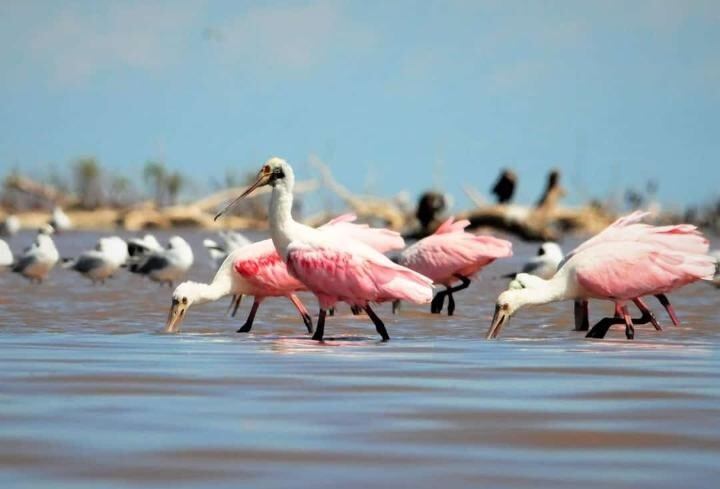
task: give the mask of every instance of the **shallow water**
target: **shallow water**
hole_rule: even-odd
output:
[[[571,330],[573,304],[558,304],[519,312],[498,341],[484,341],[496,296],[506,281],[492,278],[513,270],[534,248],[516,242],[516,257],[485,269],[483,279],[458,295],[456,317],[432,316],[424,309],[405,305],[400,316],[391,316],[388,304],[375,309],[386,321],[392,340],[382,344],[366,317],[352,317],[344,306],[326,325],[327,343],[309,341],[292,305],[282,299],[268,300],[261,307],[252,334],[233,333],[242,322],[224,316],[228,301],[192,308],[179,335],[159,335],[170,301],[170,290],[125,274],[98,288],[67,271],[55,269],[47,283],[36,287],[6,273],[0,277],[0,487],[104,488],[187,487],[415,487],[696,488],[715,487],[720,476],[720,328],[717,323],[720,291],[703,283],[691,286],[671,296],[684,326],[673,328],[661,309],[651,304],[666,328],[662,333],[641,325],[634,341],[625,341],[622,329],[613,330],[606,340],[587,340]],[[94,241],[94,233],[73,233],[57,237],[62,256],[71,256]],[[200,244],[203,234],[187,231],[198,257],[191,276],[204,281],[212,275]],[[610,311],[608,304],[591,304],[593,318]],[[10,243],[17,251],[31,238],[23,234]],[[310,309],[316,308],[311,297],[302,297]]]

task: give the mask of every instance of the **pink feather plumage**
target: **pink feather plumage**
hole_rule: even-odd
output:
[[[427,237],[410,246],[401,254],[400,263],[405,266],[432,279],[436,283],[448,286],[457,280],[456,274],[469,278],[497,259],[512,256],[512,244],[508,241],[490,236],[479,236],[463,231],[470,223],[466,220],[455,221],[452,217],[442,223],[433,235]]]

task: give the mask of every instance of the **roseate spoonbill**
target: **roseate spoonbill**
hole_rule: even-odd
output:
[[[336,217],[318,228],[328,232],[334,233],[341,237],[349,237],[362,242],[372,247],[382,253],[397,250],[404,248],[404,241],[399,233],[385,229],[377,228],[372,228],[365,224],[359,224],[355,223],[356,215],[350,213]],[[231,316],[234,317],[240,304],[243,295],[234,295],[230,307],[232,310]],[[284,268],[285,264],[279,257],[273,246],[272,250],[273,255]],[[254,303],[251,312],[251,318],[253,318],[259,304]],[[356,316],[359,312],[357,306],[352,306],[353,312]],[[241,328],[238,332],[244,332],[249,331],[249,327],[246,329]],[[312,325],[308,319],[310,333]],[[260,283],[255,287],[261,287]],[[330,316],[334,312],[330,310]],[[302,290],[306,290],[303,285]]]
[[[12,268],[13,272],[21,274],[32,282],[41,283],[59,260],[59,254],[52,238],[53,228],[47,225],[40,229],[33,243],[28,247],[14,264]]]
[[[451,216],[431,235],[415,243],[402,252],[398,263],[429,278],[436,284],[445,286],[445,290],[438,292],[431,304],[431,313],[438,313],[442,311],[446,295],[448,299],[448,315],[453,315],[455,308],[454,293],[467,288],[471,282],[471,278],[483,268],[498,259],[512,255],[512,244],[508,241],[489,236],[479,236],[463,231],[470,223],[466,220],[455,221]],[[453,287],[456,282],[461,283]]]
[[[128,267],[131,272],[149,277],[153,281],[172,286],[173,282],[181,279],[185,275],[192,265],[194,258],[192,250],[189,244],[181,236],[174,236],[169,239],[167,248],[159,251],[154,251],[144,255],[140,255],[139,259]]]
[[[548,280],[542,280],[536,287],[508,290],[498,296],[494,317],[487,334],[488,339],[495,338],[516,311],[525,306],[572,299],[600,299],[614,301],[631,338],[632,321],[625,302],[648,295],[659,295],[702,279],[711,279],[715,269],[714,259],[707,254],[707,241],[694,226],[684,225],[658,227],[637,223],[643,216],[634,214],[619,220],[601,233],[582,244],[567,256],[554,276]],[[631,225],[632,229],[620,229]]]
[[[66,231],[72,229],[73,225],[68,215],[57,205],[53,210],[51,217],[48,223],[54,228],[56,232],[61,232]]]
[[[7,267],[10,267],[13,263],[13,255],[11,250],[8,245],[4,240],[0,239],[0,271]]]
[[[17,233],[20,229],[20,222],[18,218],[14,215],[8,215],[0,224],[0,236],[11,237]]]
[[[545,281],[539,277],[535,275],[524,273],[519,273],[509,284],[508,289],[520,289],[543,288]],[[576,331],[588,331],[589,327],[589,308],[587,300],[575,300],[575,319],[576,323],[575,328]],[[634,298],[633,303],[640,309],[642,316],[638,318],[632,318],[632,325],[638,325],[652,323],[656,330],[662,330],[662,328],[653,314],[641,298]],[[596,334],[599,329],[606,325],[609,327],[613,324],[625,324],[621,311],[616,306],[614,318],[605,318],[597,323],[598,329],[593,328]],[[631,339],[634,335],[634,329],[630,328],[626,328],[626,335]],[[600,336],[591,336],[594,337],[602,337]]]
[[[222,295],[233,294],[233,299],[230,306],[233,310],[232,317],[236,313],[243,295],[253,295],[255,298],[248,320],[237,332],[250,332],[257,310],[265,297],[287,296],[301,313],[309,333],[312,332],[312,322],[309,314],[298,298],[292,293],[305,289],[303,284],[288,274],[287,267],[278,254],[271,240],[269,239],[240,248],[232,252],[234,266],[225,268],[223,273],[232,275],[233,288]],[[372,228],[368,226],[354,223],[356,216],[352,214],[345,214],[330,221],[319,228],[342,236],[351,236],[372,246],[380,251],[388,251],[402,248],[405,244],[399,233],[383,229]],[[203,286],[181,284],[174,295],[181,307],[182,297],[186,297],[189,303],[208,290]],[[219,282],[221,288],[225,282],[219,271],[212,283]]]
[[[106,279],[112,277],[122,265],[124,265],[128,257],[127,245],[124,240],[116,236],[104,237],[99,239],[95,248],[82,253],[76,258],[63,260],[63,267],[77,272],[91,280],[94,285],[96,282],[104,283]]]
[[[177,332],[188,308],[193,304],[200,304],[217,300],[230,294],[234,295],[233,303],[236,311],[243,295],[254,295],[253,307],[245,323],[237,332],[250,332],[257,311],[264,298],[286,296],[298,309],[309,333],[312,333],[312,320],[304,305],[295,295],[296,291],[304,290],[303,284],[288,274],[286,266],[276,251],[271,240],[267,239],[238,248],[229,254],[216,273],[211,283],[207,284],[189,281],[181,284],[173,291],[172,303],[165,328],[165,332]]]
[[[390,338],[383,323],[370,306],[370,302],[381,302],[399,299],[421,304],[430,302],[432,298],[432,280],[394,263],[384,255],[366,244],[340,234],[312,228],[296,222],[291,215],[293,197],[294,173],[290,165],[280,158],[271,158],[262,166],[255,183],[217,215],[216,219],[241,199],[259,187],[269,185],[273,187],[269,212],[271,236],[276,249],[287,265],[289,272],[303,283],[318,299],[320,307],[319,315],[313,339],[322,341],[327,310],[339,301],[363,308],[375,325],[377,331],[385,341]]]
[[[521,272],[507,275],[503,278],[515,278],[521,274],[530,274],[545,279],[551,278],[557,270],[564,256],[561,248],[556,242],[545,242],[539,247],[536,255],[531,258],[524,264]]]
[[[620,242],[649,241],[658,246],[664,246],[679,251],[678,246],[682,246],[683,251],[693,254],[706,254],[708,250],[708,241],[692,226],[687,225],[656,227],[654,233],[647,233],[652,226],[641,222],[650,212],[636,211],[617,220],[600,233],[577,247],[564,260],[576,253],[600,243],[609,242]],[[577,331],[585,331],[589,330],[588,304],[586,300],[576,300],[575,305],[575,323]],[[667,297],[666,293],[659,293],[654,295],[667,312],[674,326],[679,326],[679,321],[672,305]],[[602,338],[610,325],[620,323],[621,316],[616,309],[614,321],[611,317],[604,322],[597,325],[603,327],[596,328],[589,336]],[[649,310],[642,310],[642,300],[638,298],[639,303],[636,303],[643,313],[641,320],[645,322],[651,321],[657,330],[663,329]],[[682,241],[674,240],[668,243],[667,239],[663,239],[665,234],[684,233],[686,237]],[[632,335],[632,330],[628,328],[628,333]]]

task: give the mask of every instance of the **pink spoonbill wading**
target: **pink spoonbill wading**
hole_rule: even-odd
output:
[[[308,332],[312,332],[312,320],[307,310],[294,293],[304,289],[304,285],[288,274],[286,267],[275,250],[272,240],[268,239],[238,248],[228,255],[209,284],[190,281],[184,282],[177,287],[173,293],[170,310],[164,332],[177,332],[191,304],[201,304],[218,300],[232,293],[237,298],[233,301],[236,310],[243,295],[253,295],[254,301],[250,313],[245,323],[237,332],[250,332],[257,310],[264,299],[268,297],[286,297],[293,303],[300,313]]]
[[[189,281],[179,285],[174,292],[165,332],[176,332],[189,306],[194,303],[203,303],[217,300],[232,293],[233,299],[230,306],[234,317],[244,295],[255,296],[247,321],[237,332],[241,333],[250,332],[260,304],[268,297],[287,297],[297,308],[309,333],[312,333],[312,319],[306,308],[294,292],[306,290],[304,285],[288,273],[286,266],[275,249],[271,239],[235,248],[224,261],[210,284]],[[356,215],[346,214],[334,219],[319,228],[328,232],[350,236],[367,243],[380,252],[401,249],[405,243],[399,233],[383,229],[371,228],[366,225],[355,224]]]
[[[267,185],[272,186],[269,217],[272,240],[278,252],[286,263],[290,273],[304,284],[318,298],[320,309],[313,339],[321,341],[324,335],[324,325],[327,311],[339,301],[363,308],[375,325],[377,331],[385,341],[389,336],[383,322],[370,307],[370,302],[384,302],[398,299],[420,304],[429,303],[432,299],[432,280],[418,273],[394,263],[384,255],[366,244],[341,233],[334,233],[312,228],[295,221],[291,214],[293,198],[294,173],[290,165],[280,158],[271,158],[262,167],[254,184],[216,216],[216,219],[241,199],[260,187]]]
[[[436,284],[444,286],[445,290],[438,292],[431,304],[431,313],[441,313],[446,295],[448,299],[447,315],[453,315],[455,310],[454,293],[467,288],[470,284],[473,276],[497,259],[512,256],[512,244],[508,241],[489,236],[472,235],[464,230],[470,223],[466,220],[455,221],[451,216],[431,235],[410,246],[401,253],[398,263],[428,277]],[[459,282],[459,285],[452,285]]]
[[[636,211],[617,220],[600,233],[583,243],[570,253],[566,260],[574,254],[580,251],[601,243],[618,242],[631,242],[644,241],[659,246],[696,255],[703,255],[707,254],[709,247],[708,241],[695,227],[687,224],[655,227],[642,223],[643,219],[648,216],[648,212]],[[604,319],[593,327],[588,336],[600,338],[604,336],[611,325],[625,323],[622,312],[616,304],[614,317]],[[579,331],[589,331],[589,313],[587,300],[575,300],[575,329]],[[632,300],[642,313],[640,318],[633,319],[633,324],[641,324],[652,323],[656,330],[662,330],[661,326],[642,298],[638,297]],[[676,313],[667,296],[669,292],[686,284],[680,281],[677,286],[669,288],[665,291],[653,294],[667,312],[674,326],[678,326],[679,322]],[[629,339],[634,333],[631,325],[625,329]],[[679,239],[678,234],[684,235]]]
[[[600,299],[614,302],[619,318],[606,318],[590,330],[588,337],[602,337],[612,324],[625,324],[628,338],[633,338],[633,322],[625,303],[636,300],[647,295],[660,295],[696,281],[712,279],[715,269],[714,259],[707,254],[707,240],[691,225],[655,226],[638,223],[645,214],[635,213],[618,220],[604,231],[579,246],[567,256],[554,276],[548,280],[535,278],[533,287],[513,288],[502,293],[498,298],[493,319],[487,334],[488,339],[495,338],[517,310],[525,306],[567,300],[577,300]]]

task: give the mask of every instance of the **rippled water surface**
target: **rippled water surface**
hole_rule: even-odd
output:
[[[715,488],[720,474],[720,327],[718,323],[719,289],[698,283],[672,295],[683,325],[674,329],[661,309],[653,306],[666,328],[662,333],[640,325],[635,342],[625,341],[622,330],[613,330],[606,340],[587,340],[571,330],[573,304],[565,303],[520,311],[498,342],[484,341],[495,298],[506,282],[492,278],[514,270],[534,247],[516,243],[516,257],[485,269],[482,280],[458,295],[456,317],[432,316],[424,309],[407,306],[394,318],[385,304],[375,310],[385,318],[392,340],[381,344],[366,317],[352,317],[344,306],[327,322],[325,344],[309,341],[292,305],[280,299],[269,300],[261,307],[252,334],[235,334],[240,321],[224,316],[228,301],[191,308],[180,335],[159,334],[170,303],[170,290],[122,273],[106,285],[94,287],[71,272],[55,270],[46,284],[37,287],[5,272],[0,279],[0,487],[106,488],[185,487],[408,487]],[[92,245],[97,234],[72,232],[56,239],[63,257]],[[203,234],[187,231],[198,257],[191,277],[206,281],[212,274],[200,244]],[[611,311],[608,304],[591,304],[593,318]],[[31,237],[25,233],[10,241],[14,250],[22,248]],[[316,308],[311,296],[302,296],[309,308]]]

